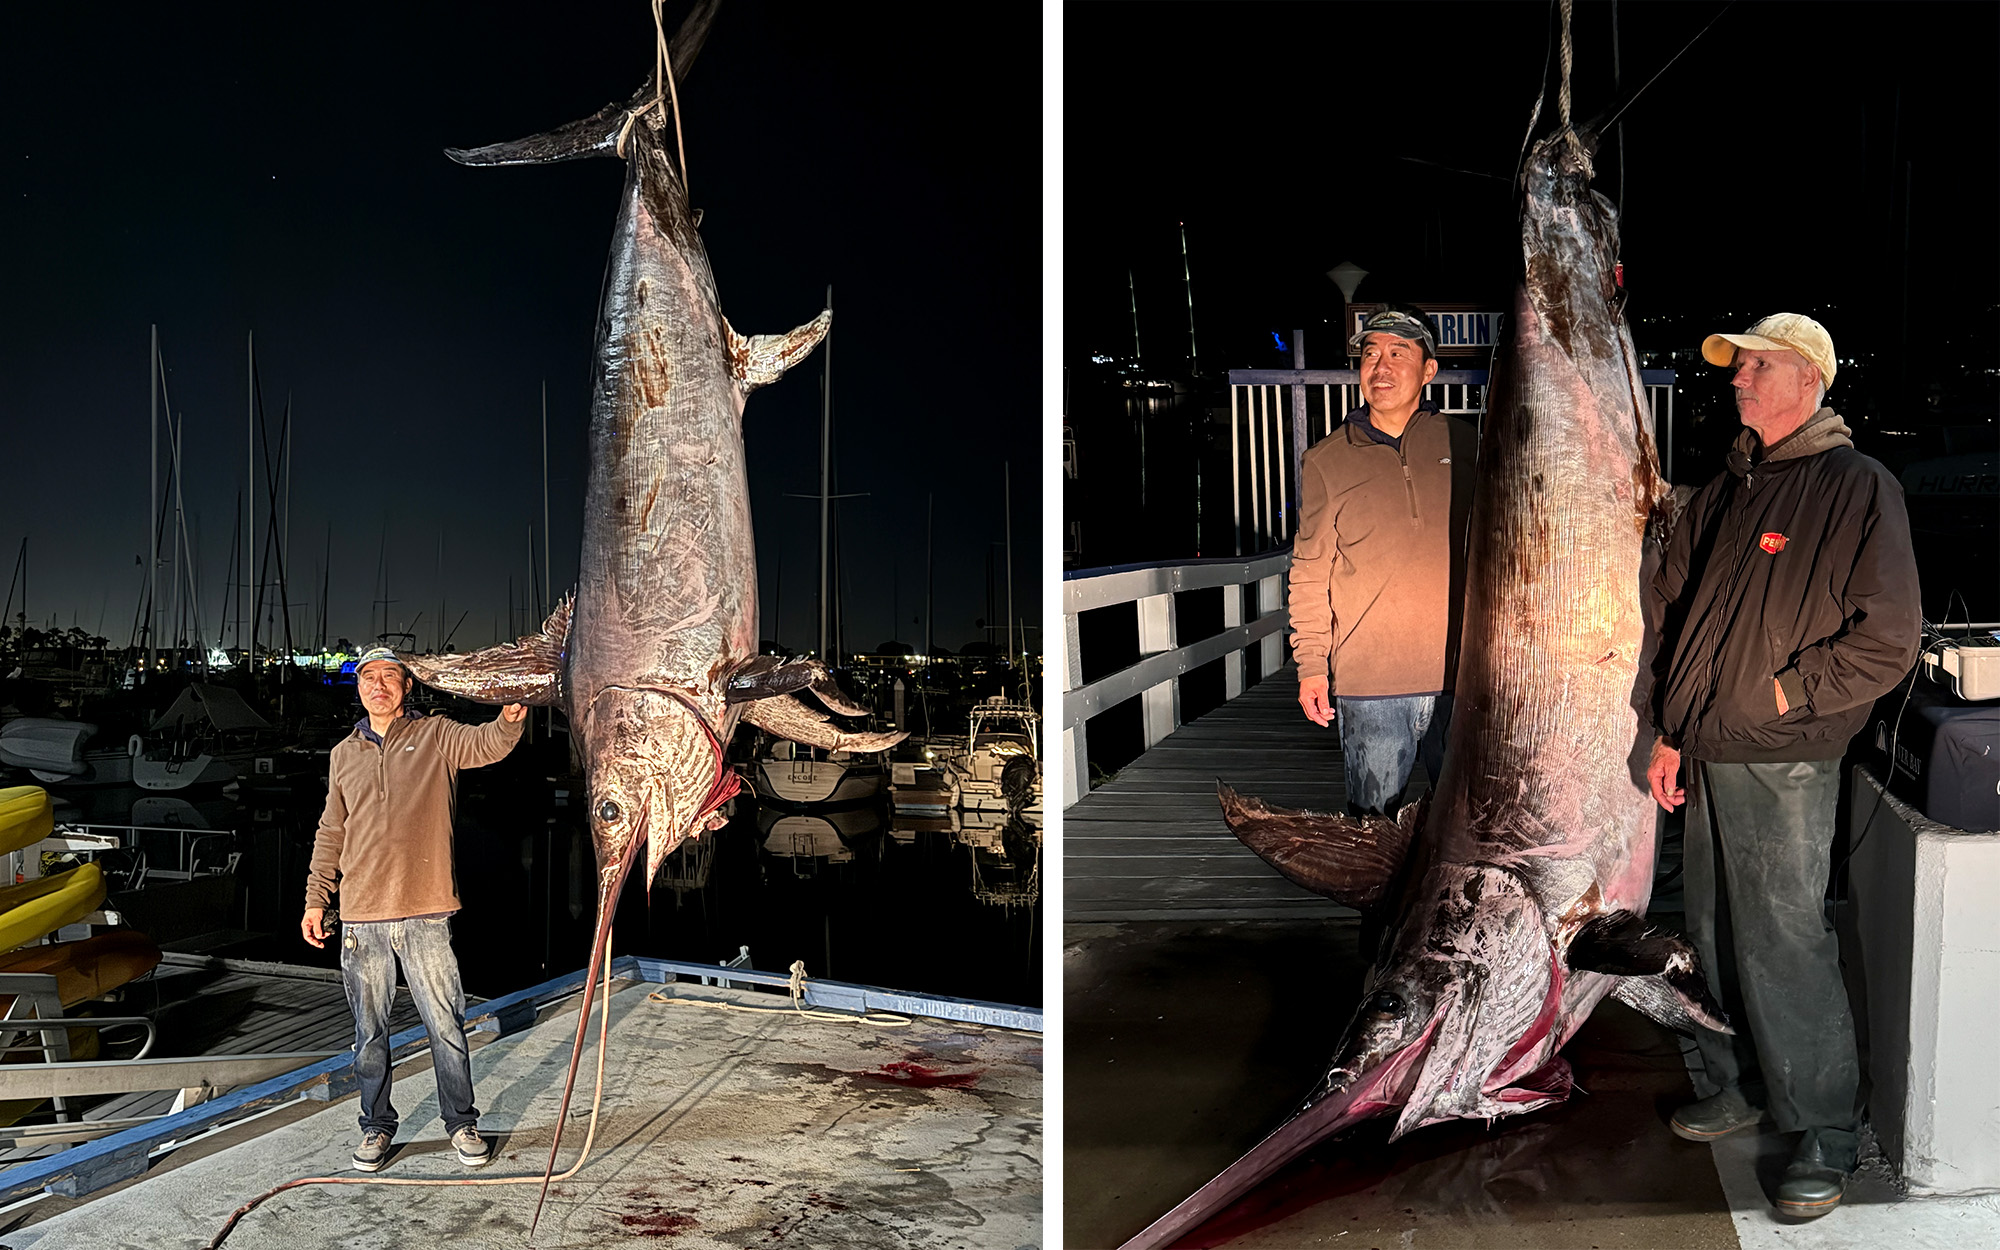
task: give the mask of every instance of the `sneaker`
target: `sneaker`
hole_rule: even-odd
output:
[[[390,1154],[394,1135],[378,1130],[371,1130],[365,1132],[361,1143],[351,1156],[353,1165],[358,1171],[373,1172],[381,1170]]]
[[[475,1127],[468,1125],[451,1134],[450,1141],[462,1165],[469,1167],[480,1167],[490,1162],[492,1157],[492,1146],[481,1137]]]
[[[1739,1091],[1727,1090],[1684,1107],[1673,1115],[1670,1126],[1673,1132],[1684,1139],[1699,1142],[1711,1141],[1758,1123],[1764,1118],[1763,1109],[1753,1106]]]
[[[1856,1166],[1858,1135],[1855,1131],[1818,1126],[1805,1131],[1776,1191],[1774,1204],[1778,1213],[1795,1220],[1809,1220],[1826,1214],[1843,1201],[1845,1180]]]

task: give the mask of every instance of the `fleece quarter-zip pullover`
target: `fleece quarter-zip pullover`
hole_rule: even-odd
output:
[[[1288,600],[1299,679],[1331,674],[1331,693],[1350,698],[1447,693],[1452,689],[1463,597],[1465,535],[1477,456],[1477,430],[1469,423],[1421,405],[1392,446],[1371,436],[1365,405],[1305,453],[1301,473],[1301,524],[1294,539]]]
[[[507,756],[522,736],[526,720],[511,723],[501,718],[474,727],[442,717],[406,714],[393,721],[378,740],[364,719],[330,753],[328,794],[308,871],[306,906],[324,908],[338,889],[343,920],[377,921],[449,914],[460,908],[452,859],[457,770],[491,764]]]

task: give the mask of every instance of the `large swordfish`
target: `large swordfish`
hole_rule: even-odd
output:
[[[680,168],[668,147],[676,135],[671,100],[656,76],[628,101],[546,134],[448,155],[466,165],[529,164],[618,155],[628,164],[598,320],[579,584],[535,635],[465,656],[400,656],[426,684],[482,702],[562,706],[588,785],[588,819],[598,867],[597,914],[586,986],[595,986],[620,892],[643,847],[646,883],[681,842],[722,824],[718,809],[738,788],[722,752],[741,718],[790,740],[828,748],[880,751],[905,735],[846,732],[792,695],[807,689],[834,712],[860,716],[816,659],[783,664],[758,654],[757,579],[741,423],[747,393],[777,379],[821,341],[831,322],[827,312],[784,335],[743,338],[725,320]],[[668,51],[676,78],[686,72],[716,6],[711,0],[689,14]],[[587,988],[549,1161],[552,1172],[588,1023],[591,992]]]
[[[1403,809],[1395,823],[1280,809],[1219,786],[1224,815],[1239,837],[1295,882],[1354,907],[1395,909],[1357,1009],[1324,1074],[1294,1115],[1232,1166],[1128,1242],[1127,1248],[1168,1245],[1317,1142],[1369,1116],[1396,1115],[1392,1138],[1440,1120],[1518,1115],[1566,1098],[1571,1074],[1558,1051],[1608,993],[1674,1029],[1727,1028],[1687,940],[1644,921],[1653,879],[1656,818],[1643,773],[1651,750],[1651,643],[1641,614],[1641,565],[1647,530],[1669,491],[1659,475],[1635,349],[1623,320],[1614,210],[1589,187],[1591,142],[1566,127],[1536,144],[1525,163],[1521,228],[1524,268],[1491,382],[1469,533],[1467,600],[1448,756],[1431,803]]]

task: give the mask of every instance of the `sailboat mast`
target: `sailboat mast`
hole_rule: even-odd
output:
[[[1017,653],[1015,645],[1015,625],[1012,588],[1011,531],[1011,462],[1003,462],[1003,524],[1005,528],[1006,588],[1006,602],[1008,622],[1009,664],[1013,663]]]
[[[244,580],[248,580],[251,567],[257,563],[255,519],[255,503],[257,479],[256,466],[256,377],[254,359],[254,331],[249,331],[247,339],[247,438],[246,479],[251,487],[246,491],[248,510],[247,514]],[[256,671],[257,604],[254,592],[250,598],[250,635],[243,661],[249,666],[254,694]]]
[[[543,547],[544,596],[545,605],[552,610],[553,604],[549,554],[549,493],[546,384],[545,378],[542,382],[542,477],[544,512],[543,527],[544,542]]]
[[[831,335],[830,329],[822,345],[823,361],[822,402],[822,429],[820,463],[819,588],[819,612],[818,653],[822,662],[830,662],[828,653],[832,599],[829,591],[830,539],[830,509]],[[830,283],[827,289],[827,310],[831,311],[832,289]]]
[[[157,597],[158,505],[158,357],[157,324],[151,327],[149,355],[149,388],[150,398],[149,431],[151,445],[150,468],[147,616],[145,633],[147,648],[146,671],[149,681],[154,669],[154,643],[153,618]]]
[[[1191,271],[1189,264],[1184,222],[1180,222],[1180,238],[1184,269],[1184,281],[1189,314],[1190,360],[1191,373],[1198,374],[1198,353],[1196,347],[1193,303],[1192,298]]]
[[[924,655],[927,665],[934,654],[933,617],[934,564],[933,551],[933,522],[934,494],[927,491],[926,522],[926,574]]]
[[[1128,287],[1133,325],[1134,349],[1134,359],[1135,363],[1141,362],[1142,356],[1138,317],[1136,305],[1136,287],[1133,276],[1132,270],[1128,267]]]

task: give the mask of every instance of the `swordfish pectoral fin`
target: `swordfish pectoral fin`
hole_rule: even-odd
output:
[[[840,689],[823,662],[809,659],[780,663],[772,657],[758,655],[738,668],[727,680],[725,702],[731,704],[745,703],[790,694],[800,690],[809,690],[834,713],[853,716],[867,715],[870,709],[852,703]]]
[[[907,733],[855,733],[842,730],[823,715],[813,711],[786,694],[753,701],[745,705],[743,719],[777,736],[799,743],[824,749],[857,752],[873,752],[887,750],[907,737]]]
[[[786,371],[812,351],[824,338],[830,327],[831,309],[824,311],[812,320],[783,335],[759,335],[746,338],[740,335],[724,320],[727,343],[727,355],[731,371],[745,393],[778,380]]]
[[[461,655],[419,655],[398,653],[398,658],[417,679],[434,688],[482,703],[548,706],[556,704],[560,696],[562,662],[568,635],[573,598],[565,597],[551,614],[540,631],[512,642]]]
[[[1725,1011],[1710,993],[1698,953],[1685,936],[1647,923],[1645,918],[1625,909],[1594,916],[1579,929],[1568,946],[1567,963],[1572,970],[1605,973],[1621,977],[1613,996],[1656,1021],[1677,1031],[1691,1034],[1693,1024],[1724,1033],[1733,1033]]]
[[[1294,883],[1345,905],[1366,911],[1381,904],[1401,867],[1407,847],[1423,816],[1418,804],[1403,808],[1395,822],[1371,813],[1363,818],[1275,807],[1253,797],[1243,796],[1218,780],[1218,796],[1226,823],[1241,841]]]

